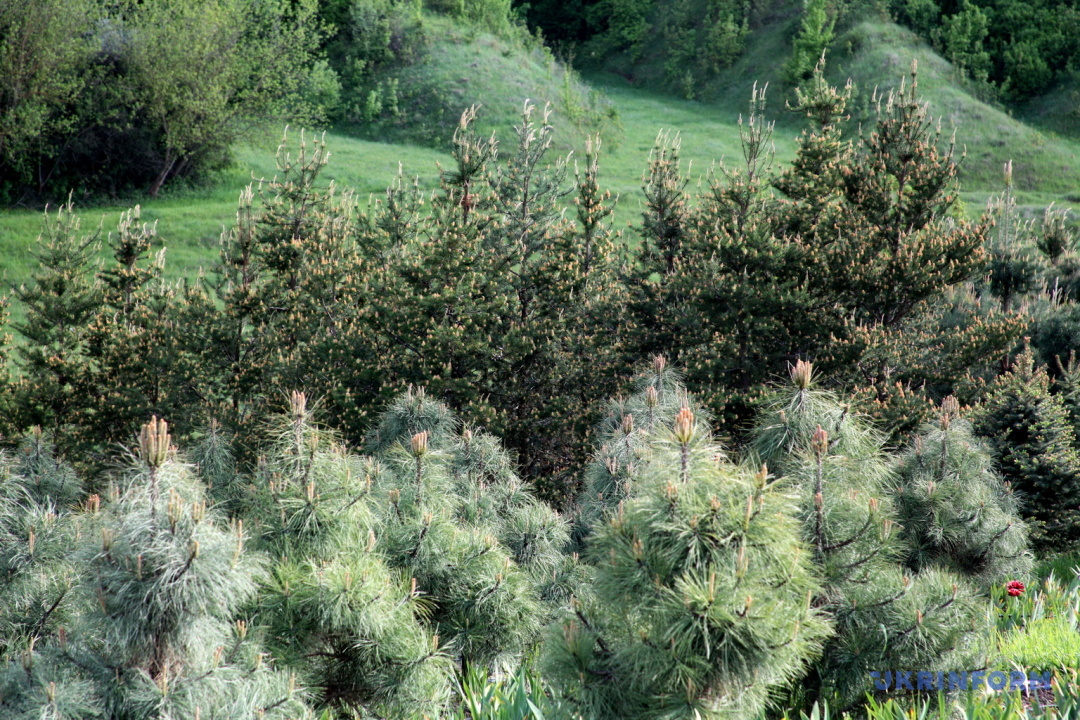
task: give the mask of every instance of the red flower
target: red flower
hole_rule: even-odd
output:
[[[1018,596],[1022,594],[1025,589],[1025,586],[1022,582],[1014,580],[1009,582],[1006,586],[1008,594],[1011,596]]]

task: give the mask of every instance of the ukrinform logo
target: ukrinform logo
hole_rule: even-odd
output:
[[[1040,674],[1017,671],[928,672],[922,671],[874,671],[870,673],[875,688],[879,690],[908,690],[931,691],[973,690],[986,686],[993,690],[1028,691],[1052,688],[1052,673],[1047,671]]]

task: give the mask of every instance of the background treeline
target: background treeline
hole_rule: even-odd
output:
[[[605,67],[631,77],[657,73],[650,65],[660,65],[668,87],[691,97],[702,81],[735,61],[746,47],[746,36],[755,30],[804,36],[807,19],[819,41],[803,60],[807,73],[832,40],[837,22],[842,27],[874,15],[886,15],[911,29],[967,75],[982,85],[984,95],[1012,102],[1023,101],[1047,91],[1057,81],[1072,77],[1080,68],[1080,10],[1071,0],[1039,0],[1030,3],[1013,0],[892,0],[877,2],[870,0],[809,0],[804,3],[780,3],[761,0],[579,0],[569,3],[546,0],[532,0],[517,3],[528,22],[585,67]],[[794,28],[776,20],[802,16]],[[795,41],[795,55],[800,53],[799,40]]]
[[[968,1],[939,3],[934,0],[904,0],[889,5],[895,17],[933,45],[938,51],[975,80],[989,85],[1006,100],[1022,101],[1046,91],[1053,83],[1080,71],[1080,8],[1074,2],[1045,0],[1018,2],[1011,0]]]
[[[262,136],[288,121],[305,127],[336,125],[349,133],[446,143],[467,101],[447,94],[437,79],[399,78],[408,73],[431,75],[429,49],[483,36],[496,38],[507,60],[526,75],[526,92],[558,102],[575,124],[596,131],[617,122],[610,110],[518,23],[507,1],[495,0],[408,2],[401,0],[213,0],[109,3],[102,0],[4,0],[0,5],[0,205],[59,203],[71,192],[85,200],[144,193],[155,198],[163,187],[181,180],[202,181],[229,164],[236,141]]]

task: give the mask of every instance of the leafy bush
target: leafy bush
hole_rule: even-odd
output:
[[[70,0],[34,0],[28,3],[8,0],[0,4],[1,74],[0,139],[0,187],[7,201],[54,199],[77,187],[81,193],[121,192],[136,187],[155,196],[170,179],[199,176],[226,163],[231,143],[267,119],[289,117],[317,123],[336,94],[336,81],[315,58],[322,30],[315,24],[315,0],[292,2],[236,0],[104,4]]]

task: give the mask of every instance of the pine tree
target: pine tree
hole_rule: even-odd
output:
[[[1050,393],[1050,379],[1044,367],[1036,368],[1032,349],[1026,348],[1014,360],[1011,369],[991,384],[984,404],[973,415],[973,428],[991,446],[998,471],[1020,495],[1022,513],[1031,523],[1033,540],[1038,547],[1067,547],[1080,536],[1080,457],[1077,452],[1075,435],[1062,399]]]
[[[890,491],[894,479],[892,467],[882,450],[884,439],[831,393],[814,387],[813,365],[800,361],[791,368],[791,387],[779,389],[765,407],[754,431],[752,449],[796,489],[803,537],[811,547],[824,584],[812,604],[832,617],[836,635],[827,643],[821,659],[805,682],[793,692],[792,701],[807,703],[823,699],[843,707],[851,707],[870,690],[870,672],[880,667],[911,667],[947,671],[961,664],[981,660],[979,643],[987,603],[964,578],[943,569],[927,567],[916,573],[900,564],[909,552],[901,535]]]
[[[207,505],[200,485],[186,464],[176,458],[166,424],[154,418],[140,433],[139,446],[110,502],[100,509],[95,496],[87,510],[97,532],[83,534],[79,549],[68,557],[83,570],[72,601],[81,603],[69,629],[59,628],[48,644],[30,641],[0,680],[5,717],[91,717],[161,719],[176,717],[224,718],[306,718],[307,710],[291,679],[266,664],[255,634],[240,613],[254,597],[264,558],[245,550],[242,528],[224,529]]]
[[[136,207],[122,214],[115,233],[108,234],[107,245],[112,252],[113,262],[98,272],[102,303],[87,332],[88,351],[93,360],[93,373],[89,380],[91,392],[83,415],[78,418],[80,447],[84,456],[112,450],[137,430],[150,416],[169,413],[170,417],[184,418],[186,397],[175,388],[176,337],[180,330],[169,310],[175,303],[173,292],[163,283],[164,249],[151,255],[157,227],[140,222],[140,207]]]
[[[372,437],[383,449],[376,456],[386,471],[374,480],[373,491],[378,499],[380,548],[390,563],[416,578],[417,586],[439,603],[431,622],[463,665],[510,666],[536,644],[544,621],[567,600],[567,584],[575,572],[574,563],[563,555],[569,538],[566,522],[533,495],[517,476],[509,455],[493,437],[471,427],[460,428],[455,416],[420,390],[400,396],[383,416]]]
[[[1034,222],[1025,223],[1020,217],[1013,194],[1012,161],[1005,164],[1004,173],[1005,188],[1001,195],[990,200],[988,209],[995,219],[995,227],[988,244],[990,257],[989,270],[989,291],[1001,302],[1003,311],[1008,312],[1016,301],[1036,288],[1046,268],[1046,262],[1039,252],[1034,237]]]
[[[71,549],[85,525],[76,513],[76,501],[81,499],[82,484],[71,467],[57,458],[55,446],[41,428],[34,428],[25,436],[14,454],[0,456],[0,660],[10,660],[32,643],[53,637],[59,628],[70,623],[73,614],[70,599],[75,593],[80,570],[71,555]]]
[[[994,471],[989,453],[974,436],[969,422],[959,417],[959,403],[952,395],[942,402],[940,421],[935,425],[927,426],[903,455],[893,498],[907,551],[906,565],[915,573],[929,567],[942,567],[969,578],[985,591],[1006,581],[1027,576],[1033,564],[1028,548],[1027,527],[1018,514],[1017,501],[1011,490]]]
[[[449,696],[449,661],[436,634],[424,622],[431,606],[414,584],[390,567],[377,546],[378,523],[370,504],[377,464],[344,451],[333,434],[315,425],[304,394],[292,393],[288,412],[270,419],[267,433],[273,442],[253,477],[224,479],[217,487],[233,498],[232,506],[244,508],[245,523],[259,538],[259,544],[274,559],[269,579],[261,593],[258,620],[268,626],[268,648],[309,686],[319,689],[318,704],[351,712],[365,710],[402,718],[413,712],[434,714]],[[200,450],[204,472],[229,472],[228,439],[209,433]]]
[[[270,417],[260,434],[269,440],[251,473],[237,465],[227,432],[220,425],[209,428],[196,452],[202,476],[213,481],[213,492],[259,540],[259,547],[274,558],[270,576],[260,597],[258,621],[267,626],[269,650],[309,686],[319,689],[318,705],[348,712],[370,712],[392,717],[436,716],[448,701],[454,668],[485,667],[501,670],[516,666],[538,643],[540,627],[567,601],[579,567],[564,551],[569,538],[565,521],[533,496],[517,476],[510,456],[493,436],[461,425],[447,407],[419,389],[402,394],[382,415],[369,437],[367,457],[349,452],[334,433],[316,424],[305,394],[293,392],[287,412]]]
[[[834,31],[836,20],[835,11],[831,12],[827,0],[807,0],[804,4],[803,17],[798,31],[793,40],[792,55],[784,67],[788,80],[795,85],[811,77],[815,65],[825,54],[834,37]]]
[[[101,293],[89,266],[97,250],[98,234],[81,235],[79,221],[70,202],[57,209],[55,217],[45,214],[44,229],[33,252],[38,264],[30,286],[22,286],[14,293],[25,308],[25,320],[14,327],[26,341],[16,348],[22,377],[17,390],[20,426],[40,425],[54,434],[56,441],[63,445],[70,430],[69,425],[78,414],[90,389],[87,384],[92,368],[87,346],[88,328],[101,304]]]
[[[619,490],[599,497],[598,488],[612,484],[593,475],[589,501],[604,505],[588,539],[589,578],[579,588],[573,607],[553,629],[545,652],[545,666],[557,692],[586,718],[754,717],[763,710],[770,691],[799,677],[828,634],[828,625],[808,601],[817,589],[806,550],[799,540],[792,498],[771,483],[764,467],[758,472],[729,463],[710,436],[708,428],[686,404],[674,409],[687,395],[665,364],[659,362],[640,380],[639,391],[623,405],[628,413],[605,421],[606,441],[597,456],[596,464],[624,474]],[[632,461],[622,469],[612,467],[615,454]]]

